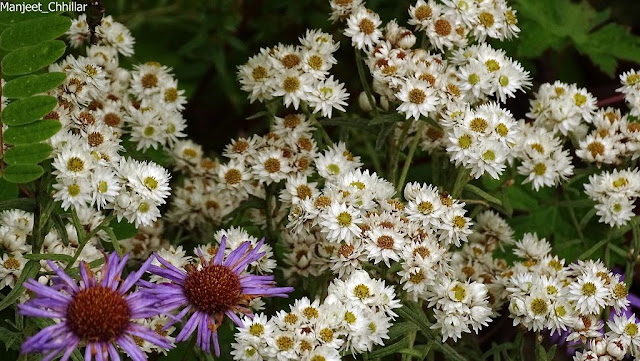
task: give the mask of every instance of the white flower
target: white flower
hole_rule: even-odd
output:
[[[313,87],[309,95],[307,100],[310,106],[314,108],[314,113],[321,112],[324,117],[332,118],[332,109],[335,108],[343,112],[345,111],[344,107],[348,104],[344,101],[348,99],[349,95],[344,88],[344,84],[337,82],[332,76],[327,79],[316,83]]]
[[[121,189],[121,185],[117,178],[111,169],[102,167],[95,169],[91,176],[92,193],[91,206],[96,205],[97,209],[99,210],[103,208],[108,204],[114,201]]]
[[[326,235],[327,240],[334,242],[340,242],[342,241],[350,243],[353,238],[360,236],[360,228],[357,226],[363,221],[357,209],[351,206],[347,206],[346,204],[334,202],[325,211],[321,213],[321,219],[320,224],[322,227],[322,232],[327,234]]]
[[[403,102],[398,106],[397,110],[404,113],[407,119],[411,117],[417,120],[420,116],[429,117],[430,114],[436,110],[436,106],[439,104],[439,100],[435,93],[435,91],[426,81],[415,79],[405,81],[399,92],[395,94],[398,99]]]
[[[17,279],[18,279],[27,261],[20,252],[16,251],[9,253],[5,253],[2,257],[0,265],[0,289],[1,289],[7,286],[13,288]]]
[[[288,69],[278,75],[274,82],[274,89],[273,96],[283,96],[283,102],[285,106],[293,105],[294,109],[298,109],[300,101],[307,101],[312,90],[311,86],[313,79],[309,74],[301,73],[297,70],[292,69]]]
[[[345,35],[351,38],[353,46],[357,49],[363,50],[370,49],[377,43],[382,34],[381,30],[379,28],[382,23],[378,14],[363,7],[361,7],[351,14],[347,20],[347,29],[345,29]]]
[[[582,314],[599,314],[607,304],[607,300],[609,296],[609,292],[605,286],[603,281],[598,275],[587,272],[577,277],[569,286],[569,291],[566,298],[571,301],[575,301],[575,308]]]

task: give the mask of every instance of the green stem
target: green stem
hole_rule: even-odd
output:
[[[375,116],[378,117],[378,112],[374,97],[372,93],[365,75],[364,66],[363,67],[364,61],[360,50],[356,48],[355,50],[356,62],[359,77],[368,100],[371,106]]]
[[[635,218],[632,218],[631,221],[633,237],[632,247],[633,251],[631,258],[627,263],[625,271],[625,281],[627,285],[627,289],[629,289],[633,282],[633,273],[638,256],[640,252],[640,231],[638,228],[638,224]]]
[[[465,185],[468,183],[469,179],[470,172],[465,166],[460,166],[458,170],[454,184],[452,189],[451,196],[454,198],[459,198]]]
[[[570,218],[578,235],[579,239],[583,241],[583,245],[585,245],[584,241],[584,236],[582,232],[581,228],[576,216],[572,202],[572,201],[569,197],[568,193],[563,190],[563,197],[567,202],[569,205],[568,206]]]
[[[392,142],[393,146],[391,150],[391,157],[389,175],[389,180],[397,186],[397,172],[400,155],[404,142],[405,142],[412,123],[414,119],[410,118],[403,123],[403,128],[400,136],[397,142]],[[393,139],[394,133],[392,130],[391,134],[391,138]]]
[[[416,133],[413,139],[406,159],[398,182],[396,186],[396,193],[399,195],[404,185],[411,163],[419,142],[422,138],[422,134],[424,127],[426,123],[424,122],[419,122],[418,128]]]
[[[382,171],[383,171],[377,151],[374,149],[373,145],[369,139],[368,137],[364,137],[364,141],[367,152],[367,153],[371,155],[371,159],[373,163],[374,167],[374,168],[379,175],[382,175]]]
[[[101,230],[105,227],[108,227],[110,222],[116,217],[114,213],[107,215],[103,221],[96,227],[92,231],[87,234],[78,217],[76,211],[72,206],[71,211],[72,221],[76,230],[77,235],[78,239],[78,247],[72,259],[65,268],[65,272],[71,269],[79,257],[85,246],[91,238],[92,238]]]

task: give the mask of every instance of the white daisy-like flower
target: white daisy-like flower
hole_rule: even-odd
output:
[[[575,308],[582,314],[599,314],[608,303],[609,293],[602,279],[598,276],[589,272],[580,275],[568,286],[569,290],[567,295],[567,299],[575,302]]]
[[[382,23],[378,14],[368,9],[361,7],[350,15],[347,21],[347,27],[345,30],[345,35],[351,38],[353,46],[357,49],[364,50],[371,49],[378,41],[382,37],[382,33],[379,28]]]
[[[344,84],[337,82],[332,76],[327,79],[316,83],[313,87],[309,95],[307,100],[310,106],[314,108],[313,111],[316,113],[320,111],[323,117],[331,118],[333,108],[337,109],[344,112],[345,110],[343,106],[347,106],[348,105],[345,100],[348,99],[349,95],[344,88]]]
[[[313,83],[313,79],[309,74],[301,73],[297,70],[292,69],[288,69],[278,75],[274,82],[274,90],[272,94],[274,96],[282,96],[284,105],[287,106],[293,105],[294,109],[298,109],[301,101],[307,101],[312,90],[311,84]]]
[[[327,240],[333,242],[341,242],[343,241],[349,243],[355,238],[360,236],[361,231],[357,224],[362,223],[362,219],[358,210],[352,206],[341,203],[334,202],[325,211],[320,214],[321,218],[320,224],[322,227],[322,232],[327,234],[326,235]]]
[[[427,117],[436,110],[436,107],[440,102],[434,89],[430,87],[429,83],[425,81],[417,79],[410,79],[403,83],[400,91],[395,96],[402,102],[397,109],[400,112],[404,113],[407,119],[411,117],[417,120],[422,116]]]

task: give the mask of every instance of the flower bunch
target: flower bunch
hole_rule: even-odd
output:
[[[243,327],[239,329],[235,336],[236,343],[232,344],[234,360],[296,360],[302,357],[310,359],[340,360],[343,353],[357,354],[370,351],[374,345],[383,345],[383,339],[388,338],[388,332],[392,320],[397,316],[392,310],[401,306],[392,287],[386,286],[384,281],[372,279],[366,271],[356,271],[343,281],[336,279],[328,286],[328,294],[323,302],[316,300],[312,302],[306,297],[296,300],[291,307],[289,312],[281,311],[269,318],[262,314],[242,319]]]
[[[285,106],[291,105],[297,110],[302,100],[312,108],[314,113],[320,113],[325,117],[331,117],[334,108],[343,111],[349,94],[345,91],[344,86],[329,75],[329,71],[337,61],[332,54],[339,48],[339,43],[334,41],[331,35],[318,30],[310,30],[300,39],[300,45],[295,46],[280,44],[273,48],[262,49],[260,54],[251,57],[247,63],[238,69],[238,79],[242,85],[242,89],[250,93],[251,102],[256,100],[263,102],[276,97],[282,97]]]

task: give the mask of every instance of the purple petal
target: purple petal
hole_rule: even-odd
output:
[[[215,265],[221,265],[224,258],[224,255],[226,247],[226,235],[223,235],[217,252],[213,261],[214,266]]]

